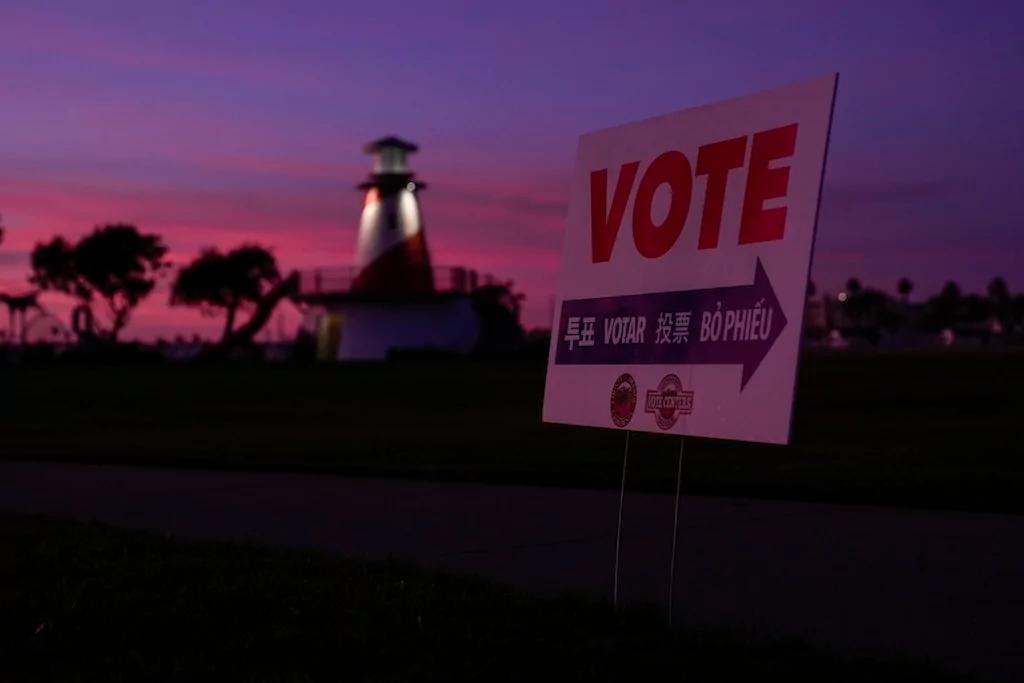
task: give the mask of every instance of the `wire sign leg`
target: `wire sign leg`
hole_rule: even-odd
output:
[[[672,626],[673,618],[674,578],[678,532],[678,523],[682,469],[683,459],[684,437],[681,436],[678,459],[677,478],[675,495],[673,527],[671,550],[668,595],[668,617],[669,625]]]
[[[617,608],[621,540],[622,526],[622,516],[626,478],[626,471],[629,452],[630,433],[627,429],[625,443],[623,463],[622,478],[618,511],[618,517],[615,550],[615,556],[613,586],[613,608]]]

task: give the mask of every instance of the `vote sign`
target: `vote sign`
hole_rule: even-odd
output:
[[[544,404],[544,421],[778,443],[788,442],[804,307],[837,74],[775,90],[683,111],[582,136],[578,147],[549,358]]]

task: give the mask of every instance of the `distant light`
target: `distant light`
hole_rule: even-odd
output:
[[[846,292],[840,292],[837,296],[837,297],[840,302],[844,302],[847,300],[848,296]]]
[[[411,182],[410,182],[406,184],[406,189],[411,192],[415,190],[417,188],[416,187],[415,183]]]

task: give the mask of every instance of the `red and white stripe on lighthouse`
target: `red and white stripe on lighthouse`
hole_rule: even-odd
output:
[[[426,186],[416,180],[407,163],[407,155],[418,150],[417,146],[396,137],[386,137],[367,144],[363,151],[374,156],[374,169],[369,178],[357,187],[367,193],[360,222],[356,259],[358,274],[352,285],[352,292],[386,295],[428,293],[434,290],[430,260],[423,230],[423,221],[417,193]]]

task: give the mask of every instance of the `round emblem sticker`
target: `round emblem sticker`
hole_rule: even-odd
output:
[[[618,427],[624,427],[629,424],[635,411],[637,400],[637,388],[634,378],[628,373],[624,373],[615,380],[611,391],[610,412],[613,423]]]
[[[654,414],[656,423],[661,430],[670,430],[676,423],[680,414],[691,414],[693,405],[693,391],[683,391],[679,378],[674,374],[668,374],[660,381],[657,390],[647,392],[645,403],[645,412]]]

